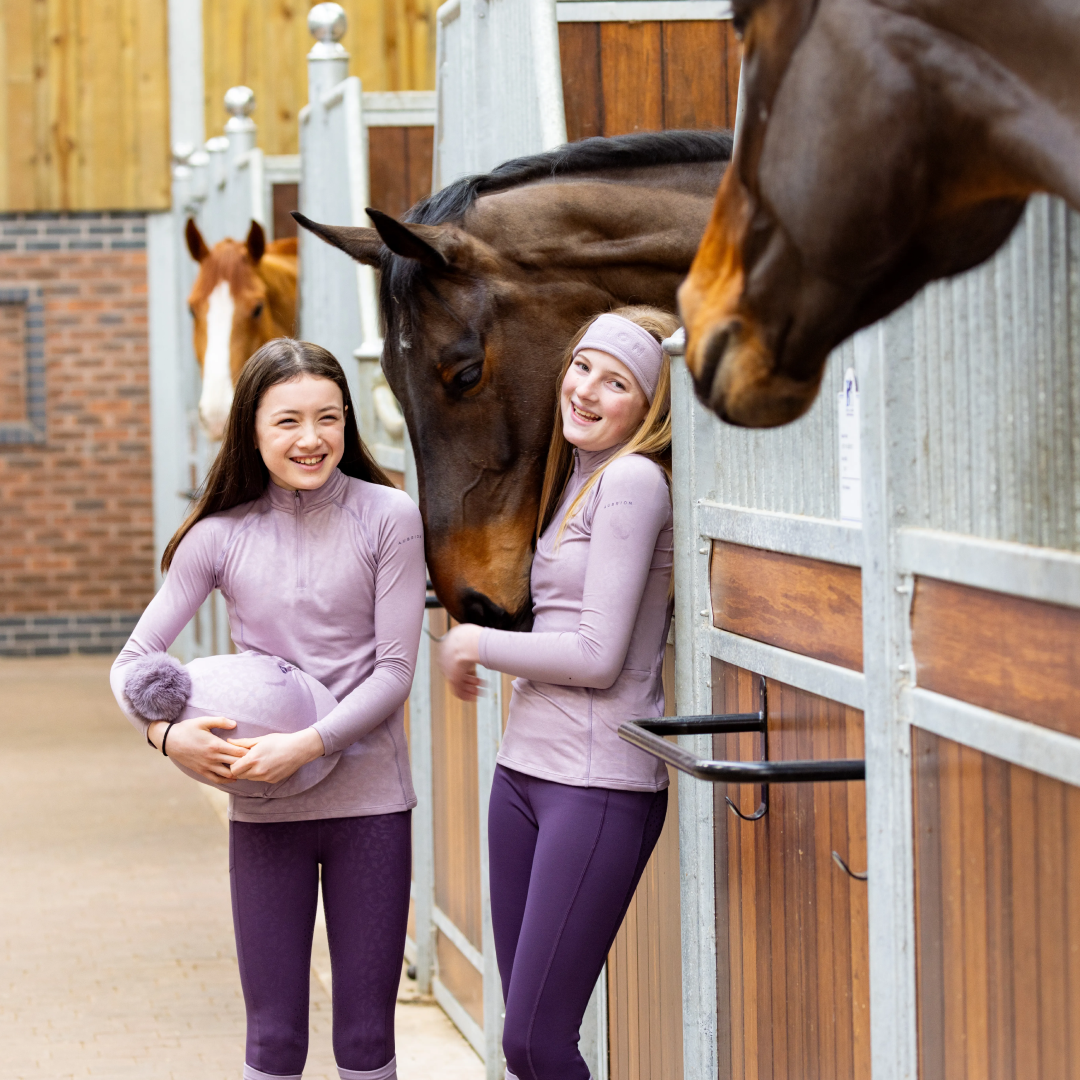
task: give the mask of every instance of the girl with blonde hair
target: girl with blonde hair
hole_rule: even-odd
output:
[[[589,1072],[577,1045],[586,1004],[665,820],[668,778],[665,765],[617,737],[621,722],[663,714],[662,663],[670,619],[673,542],[670,479],[669,361],[660,344],[678,325],[674,316],[655,308],[627,307],[591,319],[571,343],[558,383],[556,420],[545,477],[531,577],[534,623],[528,634],[463,624],[449,632],[441,651],[442,666],[457,695],[469,700],[479,693],[476,663],[517,676],[491,794],[488,831],[492,921],[506,1007],[503,1042],[509,1080],[588,1080]]]

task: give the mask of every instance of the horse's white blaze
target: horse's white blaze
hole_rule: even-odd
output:
[[[235,306],[228,281],[221,280],[210,293],[207,316],[207,340],[203,366],[203,382],[199,408],[200,417],[211,439],[220,440],[234,395],[231,371],[231,339]]]

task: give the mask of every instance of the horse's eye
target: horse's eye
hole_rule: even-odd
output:
[[[482,363],[477,363],[467,367],[455,375],[453,381],[456,388],[463,391],[471,388],[477,384],[482,376],[482,371],[483,367]]]
[[[264,304],[260,301],[255,307],[252,312],[251,318],[259,318],[263,311]]]

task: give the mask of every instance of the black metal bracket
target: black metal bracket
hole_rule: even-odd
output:
[[[727,798],[728,805],[743,820],[759,820],[768,811],[768,785],[775,783],[805,783],[865,781],[865,761],[860,759],[769,761],[768,752],[766,679],[762,678],[760,692],[761,708],[757,713],[667,717],[630,721],[619,726],[619,734],[621,738],[695,778],[717,783],[762,785],[762,801],[754,815],[745,815]],[[666,741],[665,735],[694,734],[717,734],[756,731],[762,734],[762,760],[745,762],[703,759],[677,744]]]

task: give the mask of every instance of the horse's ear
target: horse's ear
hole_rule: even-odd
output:
[[[256,220],[252,219],[248,234],[246,238],[246,246],[252,263],[257,265],[265,253],[266,243],[265,233],[261,225]]]
[[[367,212],[384,244],[392,251],[400,256],[418,261],[431,270],[446,270],[450,264],[450,259],[439,249],[438,242],[441,230],[436,227],[405,224],[382,212],[368,207]]]
[[[325,225],[314,221],[297,211],[293,211],[292,216],[301,226],[310,231],[332,246],[338,248],[360,263],[377,267],[380,263],[379,256],[383,243],[375,229],[369,228]]]
[[[185,236],[189,252],[194,260],[201,263],[209,256],[210,252],[200,231],[193,218],[189,218],[186,224]]]

